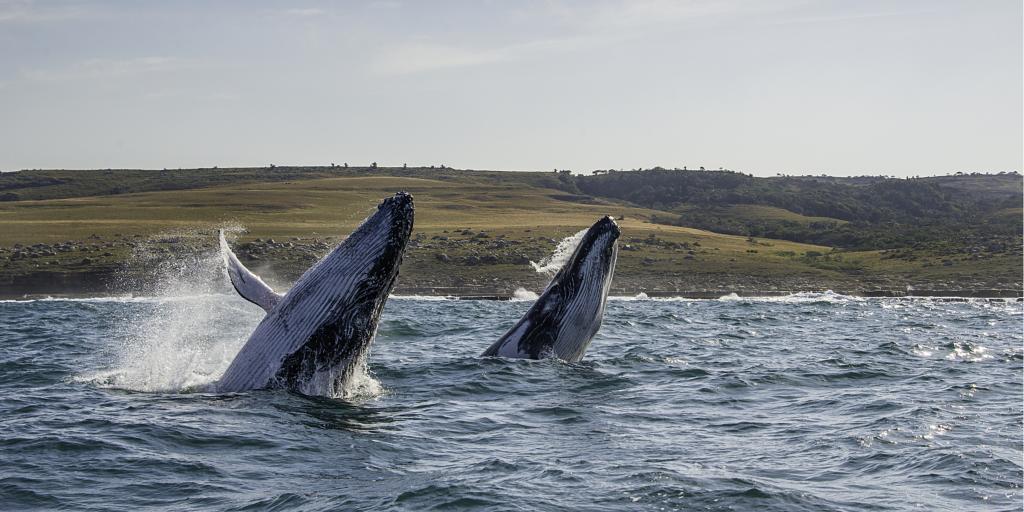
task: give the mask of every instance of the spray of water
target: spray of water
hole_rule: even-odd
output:
[[[122,286],[145,282],[150,300],[127,307],[112,333],[116,343],[110,368],[83,375],[77,379],[101,386],[147,392],[179,392],[204,391],[223,374],[264,314],[263,310],[236,295],[223,269],[223,260],[216,243],[216,230],[162,233],[138,244],[135,254],[125,269]],[[345,398],[375,396],[382,392],[380,385],[362,365],[341,395]],[[176,240],[168,250],[166,240]],[[140,269],[145,269],[145,275],[140,278]]]
[[[511,300],[516,302],[523,301],[535,301],[539,298],[538,294],[532,291],[526,289],[522,287],[519,287],[513,292]]]
[[[582,240],[588,229],[584,229],[574,234],[561,240],[557,245],[552,254],[538,262],[530,262],[536,272],[551,276],[557,273],[572,255],[578,245]]]
[[[136,255],[129,267],[143,262],[150,268],[145,280],[150,284],[147,293],[152,295],[152,301],[126,308],[118,320],[112,336],[117,342],[110,368],[82,377],[98,385],[146,392],[172,392],[201,390],[221,375],[246,339],[247,333],[260,319],[262,311],[244,301],[237,300],[226,292],[231,289],[226,282],[219,253],[212,250],[199,254],[181,254],[177,257],[159,258],[146,251],[147,244],[140,244]],[[133,281],[138,282],[137,269],[132,269]]]

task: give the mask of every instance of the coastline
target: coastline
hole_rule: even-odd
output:
[[[823,281],[819,283],[802,282],[800,287],[789,288],[781,287],[752,288],[748,286],[727,286],[683,289],[663,289],[646,279],[639,279],[631,285],[613,286],[609,296],[618,297],[634,297],[641,295],[653,299],[676,298],[703,300],[714,300],[731,296],[739,298],[768,297],[783,297],[801,293],[834,293],[838,295],[869,298],[900,298],[1024,300],[1024,289],[990,287],[982,288],[949,286],[932,288],[910,287],[886,287],[856,286],[856,283]],[[154,293],[154,284],[134,282],[137,286],[127,285],[118,273],[114,270],[107,272],[93,272],[66,274],[52,273],[36,273],[0,282],[0,300],[27,300],[51,298],[92,298],[144,296]],[[393,292],[393,296],[439,297],[462,300],[516,300],[516,290],[521,287],[515,283],[491,283],[487,285],[447,286],[408,284],[404,285],[400,281]],[[536,294],[543,289],[543,283],[535,282],[528,288]],[[744,276],[731,276],[741,281]]]

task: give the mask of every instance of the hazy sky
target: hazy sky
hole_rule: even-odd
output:
[[[382,0],[362,2],[174,1],[0,1],[0,168],[176,167],[283,164],[445,164],[454,167],[523,170],[721,166],[760,175],[800,173],[917,175],[964,170],[1021,170],[1022,160],[1022,4],[1021,0],[619,1],[422,1]]]

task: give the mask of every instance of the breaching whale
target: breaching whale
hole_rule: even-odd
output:
[[[617,257],[617,240],[621,232],[613,219],[606,216],[598,221],[587,231],[570,258],[554,277],[534,304],[510,330],[484,352],[481,356],[494,356],[536,359],[556,357],[569,362],[579,361],[600,327]]]
[[[221,378],[214,386],[218,392],[234,392],[264,388],[285,388],[308,395],[339,396],[363,365],[376,331],[380,314],[396,281],[400,264],[412,229],[414,208],[412,196],[403,192],[382,201],[375,213],[366,219],[350,236],[304,273],[286,294],[277,294],[258,277],[243,266],[231,251],[221,233],[221,246],[231,283],[241,296],[265,309],[268,313],[253,332]]]

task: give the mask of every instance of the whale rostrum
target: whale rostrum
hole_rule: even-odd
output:
[[[254,389],[279,387],[310,395],[341,396],[355,374],[361,371],[377,328],[381,312],[394,285],[413,225],[414,209],[412,196],[406,193],[398,193],[380,203],[376,212],[369,217],[347,238],[316,264],[307,270],[286,294],[277,294],[257,276],[244,267],[228,246],[221,232],[221,249],[232,285],[242,297],[262,307],[267,313],[215,386],[219,392],[236,392]]]

